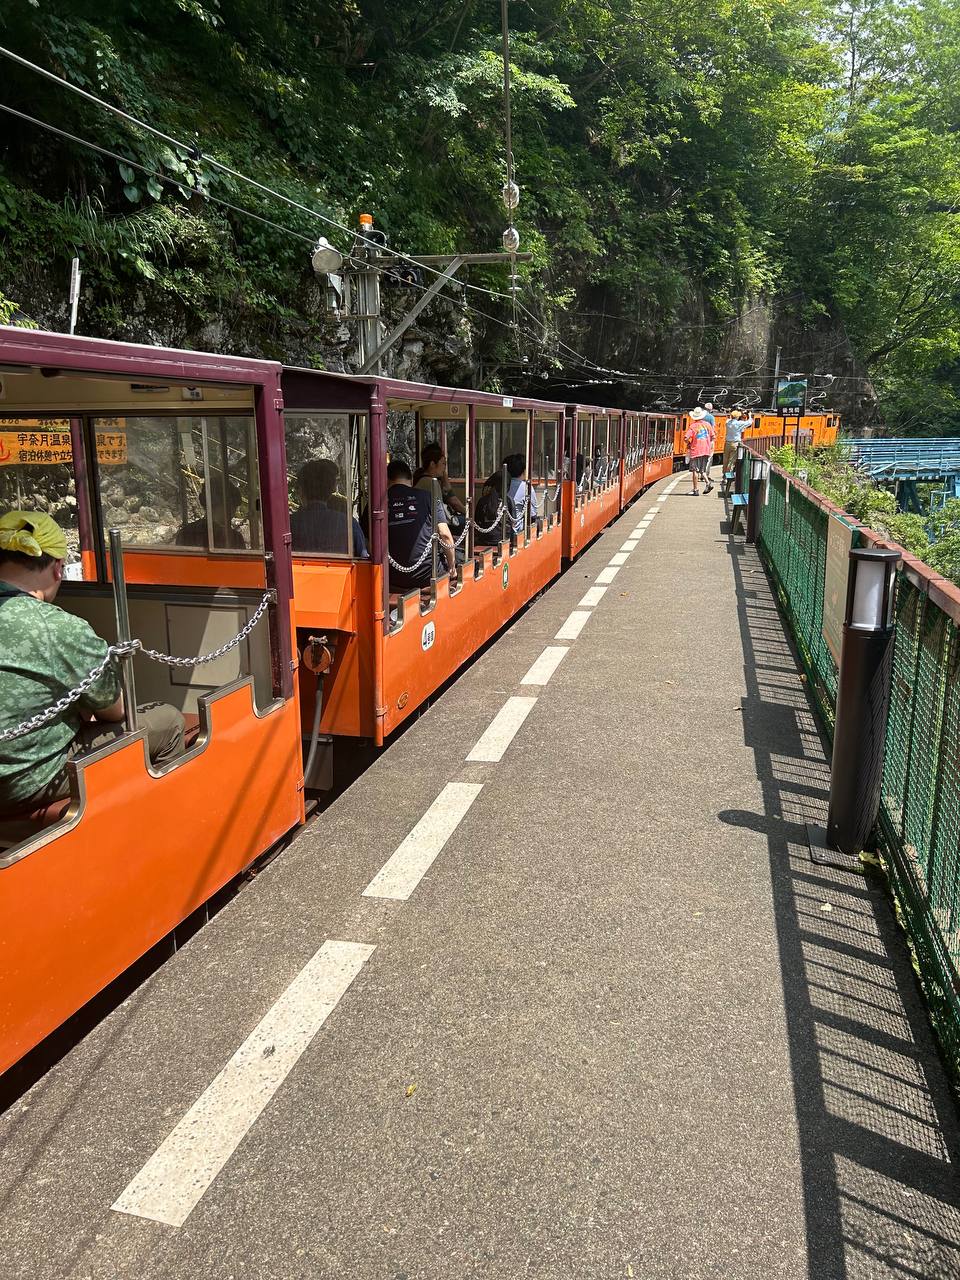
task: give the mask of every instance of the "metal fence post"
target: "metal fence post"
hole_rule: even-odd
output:
[[[504,464],[501,471],[502,501],[502,509],[500,540],[502,544],[509,536],[512,544],[514,528],[513,522],[509,520],[507,504],[508,504],[509,484],[510,477],[506,464]]]
[[[432,506],[432,523],[433,527],[432,542],[432,566],[431,575],[434,588],[438,578],[439,556],[439,539],[437,513],[442,501],[439,479],[432,477],[430,490]]]
[[[887,549],[851,549],[845,618],[839,669],[827,829],[809,828],[811,850],[815,861],[829,862],[836,852],[855,858],[865,845],[876,822],[880,804],[885,741],[891,690],[894,626],[893,616],[897,567],[901,553]]]

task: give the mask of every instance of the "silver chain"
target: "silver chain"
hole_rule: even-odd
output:
[[[503,502],[501,501],[497,514],[492,524],[486,527],[481,526],[474,520],[474,526],[477,532],[484,534],[492,532],[499,524],[505,509]]]
[[[404,566],[399,563],[388,553],[388,560],[390,565],[398,572],[406,574],[412,573],[422,566],[433,551],[433,534],[423,553],[417,561],[411,566]]]
[[[16,726],[0,731],[0,742],[11,741],[36,730],[56,719],[81,697],[104,673],[113,660],[140,652],[150,659],[176,667],[192,667],[213,661],[227,653],[248,637],[263,616],[272,599],[272,593],[266,593],[257,608],[241,631],[231,640],[210,653],[191,658],[176,657],[154,650],[144,648],[141,641],[137,639],[109,646],[102,661],[89,671],[76,687],[61,697],[56,703]]]

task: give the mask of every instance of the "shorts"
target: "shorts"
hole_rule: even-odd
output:
[[[708,465],[712,459],[711,455],[705,454],[690,458],[689,467],[690,471],[700,476],[706,476]]]

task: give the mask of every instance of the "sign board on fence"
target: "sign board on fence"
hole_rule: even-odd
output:
[[[839,665],[845,614],[850,554],[853,530],[839,518],[828,516],[822,619],[822,635],[835,660]]]

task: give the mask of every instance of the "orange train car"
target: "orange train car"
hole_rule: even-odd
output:
[[[784,416],[770,412],[754,413],[754,425],[745,431],[743,437],[756,450],[765,454],[769,449],[792,443],[798,448],[819,447],[835,443],[839,435],[840,417],[834,413],[827,413]],[[684,434],[691,422],[688,414],[676,415],[674,455],[682,461],[686,451]],[[725,441],[727,414],[716,413],[716,452],[722,455]]]
[[[141,699],[173,703],[190,725],[185,753],[159,771],[149,763],[144,732],[131,723],[111,745],[71,763],[71,798],[44,811],[0,813],[0,954],[5,980],[0,1006],[0,1073],[10,1067],[244,869],[304,820],[304,790],[328,782],[334,742],[350,737],[379,746],[644,488],[672,467],[672,425],[667,417],[282,367],[276,363],[168,350],[16,329],[0,329],[0,505],[49,509],[66,530],[70,557],[58,603],[114,642],[124,610],[143,648],[184,659],[217,653],[214,661],[169,664],[138,653],[128,661],[128,686]],[[424,589],[393,592],[386,515],[388,439],[412,435],[414,448],[436,439],[448,455],[451,487],[467,515],[455,577],[430,569]],[[481,499],[510,454],[526,459],[525,501],[480,518]],[[318,541],[305,536],[303,475],[311,462],[327,480]],[[119,530],[123,573],[113,580],[108,532]]]
[[[139,699],[174,703],[190,726],[183,756],[158,771],[149,763],[144,732],[131,723],[111,745],[71,763],[71,797],[41,812],[0,813],[0,955],[6,980],[0,1002],[1,1074],[226,884],[305,820],[304,790],[329,785],[335,742],[354,738],[378,747],[647,486],[672,472],[682,419],[675,415],[555,402],[283,367],[277,363],[169,350],[17,329],[0,329],[0,505],[48,509],[68,533],[69,561],[57,604],[87,620],[108,641],[116,640],[124,611],[144,649],[192,661],[172,664],[138,652],[125,673]],[[387,520],[387,448],[413,453],[434,440],[447,456],[451,506],[462,511],[456,574],[440,572],[434,542],[422,587],[392,591]],[[513,505],[504,502],[504,461],[517,455],[525,462],[527,481]],[[119,530],[123,573],[113,580],[108,531]],[[309,474],[324,479],[323,493],[307,493]]]

